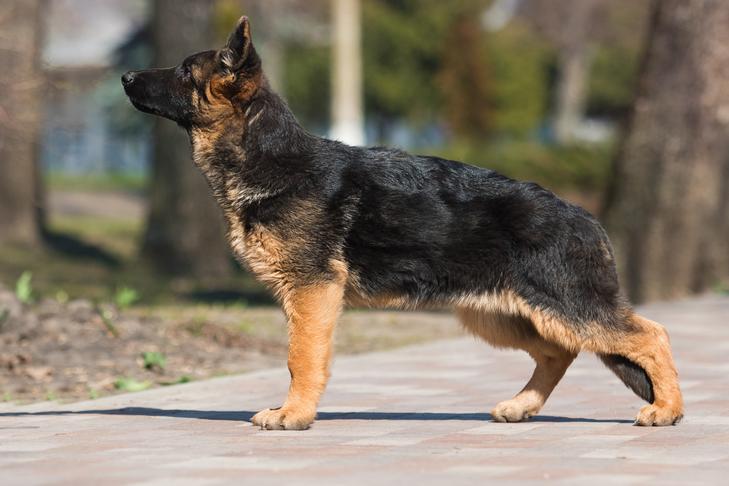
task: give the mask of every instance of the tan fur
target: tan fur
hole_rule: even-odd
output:
[[[332,337],[337,318],[342,309],[345,284],[347,277],[347,265],[340,259],[330,260],[331,278],[327,281],[313,284],[300,282],[291,267],[306,244],[305,236],[294,231],[288,231],[285,241],[281,233],[257,223],[246,229],[245,223],[231,210],[225,214],[229,224],[229,237],[231,246],[236,254],[262,282],[266,283],[279,298],[288,320],[289,332],[289,353],[288,364],[291,375],[291,383],[286,401],[281,408],[263,410],[253,417],[252,422],[262,428],[275,429],[306,429],[314,419],[318,402],[329,376]],[[300,222],[317,216],[317,205],[313,202],[303,202],[289,217]]]
[[[248,231],[243,233],[243,246],[242,251],[243,259],[250,269],[260,280],[268,285],[279,295],[289,289],[292,282],[288,280],[286,271],[287,251],[286,244],[276,235],[261,225],[255,225]]]
[[[467,329],[496,346],[525,349],[538,363],[532,378],[523,391],[513,400],[499,404],[494,411],[495,417],[499,416],[507,420],[518,417],[520,410],[525,412],[524,418],[532,415],[538,411],[575,356],[583,349],[598,353],[621,355],[643,368],[646,372],[653,386],[655,401],[641,410],[637,418],[637,423],[643,425],[665,425],[676,423],[683,415],[683,401],[678,382],[678,375],[673,361],[668,334],[662,326],[635,314],[623,316],[632,324],[632,329],[616,331],[596,323],[583,323],[579,334],[574,330],[575,326],[544,310],[530,306],[523,299],[511,292],[466,297],[459,300],[458,312]],[[536,332],[533,336],[530,327]]]
[[[229,86],[234,80],[234,76],[232,75],[222,76],[216,75],[211,77],[210,81],[206,85],[206,92],[208,100],[218,102],[230,104],[230,103],[226,97],[225,93]]]
[[[606,334],[604,326],[599,323],[581,323],[579,335],[575,330],[575,326],[571,325],[562,318],[553,314],[546,310],[531,306],[522,298],[510,290],[498,293],[493,293],[462,297],[455,303],[459,307],[465,307],[508,316],[518,316],[526,319],[532,323],[538,334],[546,340],[557,344],[566,349],[576,353],[583,349],[595,351],[604,347],[614,340],[615,336]]]
[[[683,417],[683,401],[678,380],[678,374],[673,360],[668,332],[661,325],[634,313],[630,318],[637,332],[622,335],[619,339],[615,339],[600,343],[604,346],[593,351],[622,355],[642,367],[647,373],[652,384],[655,399],[653,403],[642,408],[635,422],[640,425],[670,425],[678,422]]]
[[[349,306],[360,307],[384,309],[402,309],[415,308],[412,302],[408,300],[406,296],[391,294],[382,294],[369,296],[360,291],[356,283],[350,279],[346,295],[346,301]]]
[[[306,429],[313,421],[316,414],[316,407],[329,377],[329,364],[331,359],[332,337],[336,321],[342,307],[345,276],[341,276],[337,281],[288,291],[283,297],[283,306],[289,320],[289,354],[288,363],[291,379],[288,395],[282,408],[264,410],[253,417],[252,422],[263,428]]]
[[[536,367],[531,378],[525,387],[512,399],[501,402],[493,409],[491,415],[494,420],[502,422],[522,421],[538,413],[572,361],[578,354],[546,340],[540,336],[531,321],[520,315],[510,315],[489,310],[481,310],[462,306],[456,310],[462,323],[467,330],[495,346],[522,349],[528,352],[536,362]]]

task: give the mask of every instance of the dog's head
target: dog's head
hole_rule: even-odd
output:
[[[141,111],[170,119],[187,128],[206,126],[225,119],[234,114],[252,98],[262,81],[261,63],[252,43],[248,17],[241,17],[223,49],[202,52],[189,56],[179,65],[171,68],[131,71],[122,75],[122,83],[126,93],[135,107]]]

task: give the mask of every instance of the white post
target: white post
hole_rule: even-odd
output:
[[[333,16],[333,37],[332,41],[333,61],[332,90],[333,88],[331,138],[352,145],[361,145],[365,143],[364,129],[362,75],[361,34],[361,9],[359,0],[332,0]]]

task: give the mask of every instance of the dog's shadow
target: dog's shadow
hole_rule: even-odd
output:
[[[255,413],[250,411],[216,411],[167,409],[140,407],[126,407],[124,408],[70,411],[12,412],[0,412],[0,418],[5,417],[63,416],[70,415],[112,415],[185,418],[204,420],[216,420],[242,422],[249,422]],[[404,420],[413,421],[448,421],[452,420],[485,422],[493,420],[489,413],[405,412],[368,412],[321,412],[317,414],[317,420],[377,420],[400,421]],[[530,419],[531,422],[564,423],[633,423],[633,420],[580,418],[540,415]]]

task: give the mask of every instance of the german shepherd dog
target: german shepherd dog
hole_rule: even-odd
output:
[[[613,254],[606,232],[591,215],[535,184],[515,181],[495,172],[436,157],[410,155],[395,149],[353,147],[312,135],[301,127],[283,100],[270,89],[254,46],[247,17],[242,17],[224,48],[192,54],[176,67],[128,72],[122,76],[123,87],[136,109],[175,121],[190,134],[194,162],[206,178],[227,219],[229,241],[236,257],[276,294],[288,319],[290,387],[283,406],[264,410],[252,417],[252,423],[266,429],[306,429],[315,420],[317,404],[327,384],[334,326],[344,304],[404,309],[453,307],[467,330],[495,346],[524,349],[537,363],[528,384],[513,398],[497,404],[490,415],[498,422],[521,422],[537,413],[581,349],[594,352],[629,388],[649,403],[637,414],[636,425],[675,425],[683,415],[683,403],[667,334],[662,326],[636,314],[620,293]]]

